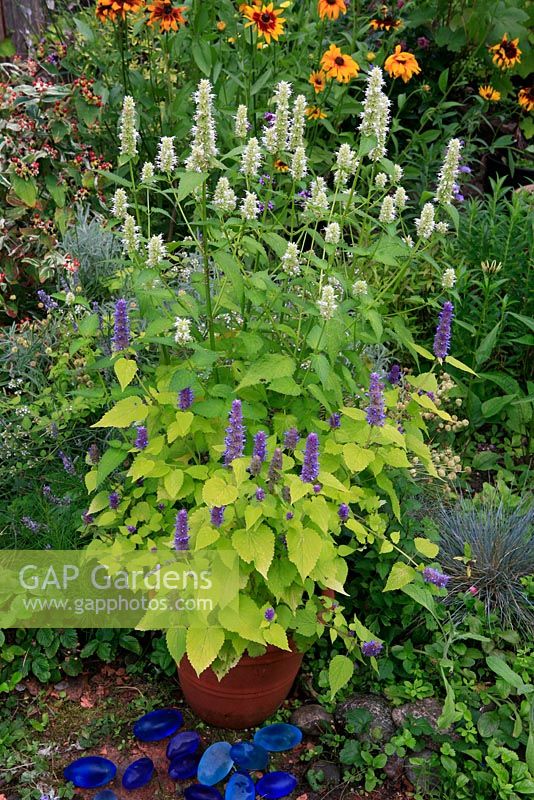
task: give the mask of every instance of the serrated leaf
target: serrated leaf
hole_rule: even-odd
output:
[[[245,510],[245,517],[246,529],[248,530],[253,527],[256,522],[260,519],[263,513],[262,505],[258,504],[259,505],[248,505]]]
[[[177,192],[177,202],[181,202],[183,200],[196,189],[200,187],[204,182],[207,176],[203,173],[193,172],[185,172],[180,179],[180,180]]]
[[[411,466],[406,456],[405,451],[398,448],[383,448],[380,452],[380,454],[386,464],[398,468],[408,468]]]
[[[354,671],[354,665],[350,658],[344,655],[338,654],[330,661],[328,675],[331,694],[332,699],[350,680]]]
[[[205,525],[198,530],[195,536],[195,550],[200,550],[206,547],[208,547],[220,538],[220,532],[211,525]]]
[[[290,528],[286,535],[289,559],[297,568],[300,575],[303,580],[307,578],[317,563],[321,552],[323,543],[320,535],[312,529]]]
[[[356,473],[363,471],[374,459],[375,455],[373,451],[360,447],[353,443],[344,444],[343,451],[343,458],[348,468],[351,472]]]
[[[217,656],[225,640],[225,635],[223,630],[219,627],[210,626],[202,628],[188,627],[186,637],[186,651],[190,662],[198,676],[211,665]]]
[[[283,650],[290,651],[290,647],[288,641],[286,632],[282,626],[278,623],[274,622],[269,625],[269,627],[263,630],[265,641]]]
[[[184,474],[182,470],[173,470],[164,477],[163,481],[164,487],[171,500],[174,500],[177,496],[182,486],[184,478]]]
[[[142,401],[139,397],[133,396],[118,401],[113,408],[108,411],[99,421],[91,426],[93,428],[100,428],[111,427],[124,428],[128,427],[134,423],[143,421],[147,416],[149,409]]]
[[[421,537],[415,537],[414,542],[415,546],[419,553],[429,558],[434,559],[437,555],[439,551],[439,546],[435,543],[425,538]]]
[[[252,563],[257,570],[267,579],[267,574],[274,557],[274,533],[264,525],[254,530],[236,530],[232,536],[232,544],[240,557],[247,563]]]
[[[415,579],[416,571],[413,567],[403,562],[398,562],[393,565],[384,588],[383,592],[401,589]]]
[[[202,496],[204,501],[210,508],[230,505],[238,498],[238,491],[236,487],[227,483],[220,478],[216,477],[212,477],[203,485]]]
[[[185,436],[189,431],[195,415],[189,411],[177,411],[175,421],[170,424],[167,430],[167,437],[170,444],[177,438]]]
[[[136,362],[131,359],[121,358],[114,363],[114,370],[122,390],[123,390],[131,383],[137,372],[138,368]]]

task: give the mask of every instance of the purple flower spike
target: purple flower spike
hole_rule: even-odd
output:
[[[450,576],[445,575],[437,570],[430,567],[426,567],[423,571],[423,577],[425,582],[433,584],[439,588],[446,588],[447,584],[450,580]]]
[[[219,528],[223,523],[224,519],[225,505],[220,507],[212,507],[210,514],[210,519],[211,523],[214,527]]]
[[[144,426],[140,426],[136,428],[136,438],[134,446],[139,449],[145,449],[148,445],[148,439],[147,428]]]
[[[366,420],[369,425],[383,427],[386,416],[385,414],[383,392],[384,387],[377,372],[373,372],[370,376],[370,383],[368,395],[369,397],[369,404],[366,410]]]
[[[362,654],[367,657],[374,657],[379,656],[383,649],[383,644],[380,642],[375,640],[371,640],[366,642],[362,643],[361,648]]]
[[[401,370],[399,364],[393,364],[388,374],[387,378],[389,383],[393,386],[398,385],[401,379]]]
[[[109,496],[109,506],[111,510],[115,510],[118,508],[120,500],[119,494],[115,491],[113,491]]]
[[[128,348],[130,341],[130,330],[128,312],[128,305],[126,299],[119,299],[116,303],[115,307],[114,328],[114,333],[112,341],[112,347],[115,352],[119,352]]]
[[[266,459],[267,452],[266,449],[266,442],[267,436],[264,431],[259,431],[254,438],[253,457],[257,457],[263,463]]]
[[[319,460],[318,456],[319,448],[319,442],[318,435],[313,432],[308,435],[306,442],[303,464],[301,474],[301,480],[306,483],[314,483],[319,474]]]
[[[284,437],[284,447],[288,450],[295,450],[298,444],[300,437],[298,431],[294,426],[285,432]]]
[[[267,608],[264,614],[264,618],[269,622],[273,620],[275,616],[275,612],[274,608],[270,607],[268,608]]]
[[[454,315],[454,306],[450,301],[446,301],[439,316],[439,319],[434,340],[433,349],[434,355],[441,361],[445,359],[449,352],[451,339],[451,326]]]
[[[265,498],[265,491],[263,488],[259,487],[256,490],[255,494],[256,500],[260,501],[260,502],[264,500]]]
[[[348,505],[344,503],[341,503],[338,509],[338,516],[342,523],[347,521],[350,515],[350,509]]]
[[[189,541],[189,534],[188,513],[186,509],[181,509],[176,516],[175,528],[174,547],[176,551],[183,551],[188,549]]]
[[[71,459],[61,450],[59,450],[58,455],[62,462],[65,471],[71,475],[75,475],[76,473],[74,465]]]
[[[336,412],[331,415],[329,419],[329,424],[331,429],[336,429],[340,427],[340,422],[341,418],[340,414]]]
[[[245,429],[243,424],[242,407],[240,399],[234,399],[229,416],[229,424],[226,430],[224,460],[225,466],[230,466],[233,460],[242,456],[243,454],[245,442]]]
[[[58,303],[49,295],[43,290],[38,290],[37,295],[39,300],[43,305],[47,312],[58,308]]]
[[[96,443],[92,443],[88,449],[87,455],[88,459],[92,465],[97,465],[100,460],[100,454],[98,446]]]
[[[190,408],[193,403],[194,399],[194,394],[192,388],[184,388],[179,392],[178,403],[180,410],[184,411]]]
[[[274,451],[268,470],[268,488],[273,493],[275,484],[280,480],[283,463],[283,457],[281,448],[277,447]]]

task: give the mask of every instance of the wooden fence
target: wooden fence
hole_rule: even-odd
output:
[[[0,42],[7,36],[11,36],[18,53],[25,54],[28,48],[28,43],[31,37],[37,35],[43,28],[46,18],[46,5],[45,0],[0,0]]]

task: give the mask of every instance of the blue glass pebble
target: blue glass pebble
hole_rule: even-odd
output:
[[[169,743],[166,752],[167,758],[171,760],[180,756],[184,756],[194,754],[197,750],[200,744],[200,735],[195,731],[182,731],[172,738]]]
[[[302,739],[302,731],[297,727],[288,723],[276,723],[260,729],[254,734],[254,743],[261,746],[268,751],[279,752],[291,749],[300,743]]]
[[[216,788],[197,783],[189,786],[184,789],[184,794],[185,800],[223,800],[221,793]]]
[[[148,713],[136,721],[133,728],[134,734],[138,739],[144,742],[149,742],[158,741],[174,734],[183,724],[183,717],[180,711],[172,709],[158,709]]]
[[[93,800],[118,800],[117,795],[111,790],[103,790],[94,796]]]
[[[77,788],[97,788],[105,785],[113,780],[116,774],[117,769],[114,763],[107,759],[99,756],[90,756],[77,759],[64,769],[64,776],[66,780],[72,782]]]
[[[256,783],[256,792],[258,796],[270,800],[277,800],[290,794],[295,788],[297,784],[297,779],[292,775],[286,772],[280,771],[275,771],[265,775]]]
[[[213,786],[225,778],[233,767],[233,760],[230,755],[231,745],[227,742],[216,742],[206,749],[199,762],[197,775],[199,782],[209,786]]]
[[[265,748],[257,744],[246,742],[239,742],[232,746],[230,753],[231,757],[238,766],[244,769],[251,770],[264,770],[267,766],[269,762],[269,753]]]
[[[191,755],[179,756],[171,760],[168,773],[172,780],[185,780],[196,776],[199,760],[197,756],[189,754]]]
[[[256,793],[254,782],[250,776],[239,773],[234,773],[228,781],[225,792],[225,800],[254,800]]]
[[[125,789],[130,791],[134,789],[138,789],[144,787],[152,779],[154,772],[154,765],[151,759],[147,757],[143,757],[131,763],[125,770],[122,780],[122,784]]]

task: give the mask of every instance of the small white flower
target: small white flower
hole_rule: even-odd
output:
[[[65,303],[70,306],[74,304],[76,299],[75,295],[72,291],[68,291],[65,296]]]
[[[381,172],[375,176],[374,182],[377,187],[381,189],[385,188],[388,182],[388,177],[385,173]]]
[[[324,234],[325,242],[332,244],[338,244],[340,240],[341,236],[341,231],[339,223],[334,221],[330,223],[326,226],[324,230]]]
[[[262,161],[262,156],[258,141],[256,137],[251,137],[247,143],[243,152],[240,170],[246,177],[254,177],[258,175]]]
[[[364,280],[356,280],[352,287],[352,292],[354,296],[360,296],[368,294],[368,283]]]
[[[305,210],[312,213],[314,216],[321,217],[328,211],[329,207],[328,198],[326,192],[327,186],[324,178],[319,177],[312,181],[310,188],[310,196],[306,201],[305,206]]]
[[[449,228],[449,227],[448,223],[444,221],[439,222],[435,224],[435,229],[438,233],[442,234],[446,234],[448,232]]]
[[[380,211],[379,216],[379,220],[384,223],[390,223],[394,221],[396,216],[395,202],[393,197],[391,195],[387,195],[382,202]]]
[[[257,194],[250,192],[246,192],[245,196],[241,204],[240,209],[242,218],[249,221],[256,219],[261,211],[258,203]]]
[[[364,136],[376,138],[377,144],[368,154],[370,160],[377,161],[385,156],[386,152],[385,145],[389,129],[390,111],[391,102],[382,89],[384,82],[382,70],[378,67],[374,67],[370,70],[366,90],[363,111],[360,115],[361,119],[359,130]]]
[[[165,244],[163,240],[163,234],[159,234],[151,237],[148,242],[147,247],[147,263],[149,267],[155,268],[166,258],[167,252]]]
[[[177,163],[177,159],[174,148],[174,136],[166,136],[161,138],[158,147],[158,153],[156,159],[156,165],[161,172],[167,173],[171,173],[174,169]]]
[[[190,330],[191,323],[190,319],[177,317],[174,322],[175,334],[175,342],[179,344],[185,344],[192,341],[192,336]]]
[[[402,237],[402,241],[409,247],[412,248],[414,247],[414,243],[413,239],[410,235],[406,235],[408,236]]]
[[[395,208],[399,211],[402,211],[406,207],[407,199],[407,194],[405,189],[401,186],[398,186],[393,196]]]
[[[123,219],[126,217],[128,208],[128,202],[126,193],[123,188],[117,188],[114,194],[112,205],[112,212],[113,216],[119,219]]]
[[[321,297],[318,301],[318,305],[321,316],[326,320],[331,320],[338,306],[336,299],[335,289],[332,285],[328,284],[323,287]]]
[[[305,95],[298,95],[295,99],[293,107],[293,117],[291,122],[288,146],[289,152],[294,152],[296,148],[304,146],[304,133],[306,122],[306,113],[307,101]]]
[[[138,251],[140,243],[140,231],[133,216],[129,214],[126,214],[122,228],[122,239],[124,252],[131,253]]]
[[[230,213],[235,210],[237,203],[237,198],[235,193],[231,187],[229,181],[226,177],[221,177],[216,185],[213,197],[213,203],[218,209],[224,213]]]
[[[137,141],[139,134],[136,128],[136,123],[135,104],[134,99],[130,96],[124,96],[123,105],[119,125],[120,154],[129,158],[134,157],[137,153]]]
[[[434,217],[434,206],[430,203],[426,203],[423,207],[420,217],[415,219],[415,224],[417,232],[420,238],[427,239],[432,235],[435,226]]]
[[[246,105],[239,105],[235,117],[235,133],[236,137],[242,139],[246,138],[250,126],[247,115],[248,111]]]
[[[359,165],[359,161],[356,157],[356,154],[347,143],[342,143],[339,148],[336,155],[336,164],[337,168],[334,173],[335,182],[344,186],[347,182],[349,177],[355,173]]]
[[[436,201],[443,205],[449,204],[453,198],[455,184],[459,171],[459,167],[462,145],[459,139],[453,138],[448,143],[443,164],[440,170],[438,178],[438,185],[436,191]]]
[[[213,116],[213,99],[212,86],[209,80],[201,79],[193,96],[196,106],[194,117],[194,124],[192,128],[192,146],[191,153],[184,164],[188,171],[202,172],[207,171],[212,167],[218,152],[216,145],[216,131]]]
[[[301,180],[307,173],[307,159],[304,147],[298,146],[295,150],[291,161],[290,170],[289,170],[294,180]]]
[[[299,258],[300,254],[297,244],[293,242],[288,242],[286,251],[281,258],[282,266],[283,270],[289,275],[293,277],[300,275],[300,262]]]
[[[449,268],[444,271],[442,278],[442,287],[446,289],[452,289],[456,282],[456,274],[454,268]]]
[[[151,162],[145,162],[142,168],[140,178],[142,183],[146,185],[150,184],[153,180],[154,176],[154,164]]]
[[[403,168],[399,165],[395,164],[393,168],[393,177],[392,179],[394,183],[399,183],[403,176]]]

